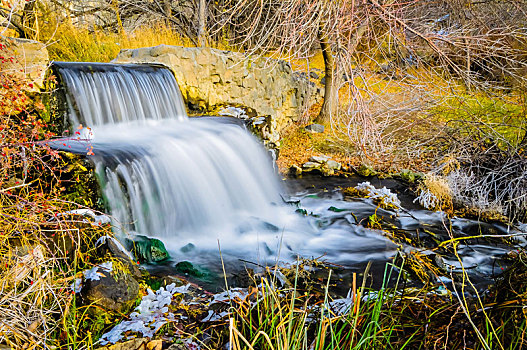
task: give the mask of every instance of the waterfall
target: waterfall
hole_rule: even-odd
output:
[[[109,212],[113,218],[116,231],[123,234],[138,233],[161,238],[167,245],[176,248],[189,243],[211,248],[217,247],[216,237],[239,243],[244,242],[239,234],[275,225],[285,225],[280,195],[281,188],[265,150],[249,133],[238,125],[209,120],[189,120],[186,114],[182,97],[174,77],[168,69],[156,66],[134,65],[54,63],[67,89],[67,98],[71,121],[75,126],[80,124],[92,128],[94,154],[91,158],[95,163],[99,181]]]
[[[204,120],[185,123],[177,121],[151,122],[141,125],[114,126],[110,129],[96,129],[94,133],[97,144],[105,145],[102,154],[95,152],[94,158],[104,194],[112,216],[128,230],[159,237],[166,241],[174,238],[181,240],[185,237],[201,238],[214,237],[216,233],[231,231],[234,222],[239,223],[240,217],[258,216],[272,218],[278,209],[276,205],[280,201],[278,184],[266,154],[247,132],[238,126],[221,124]],[[213,238],[212,244],[217,245]]]
[[[92,128],[105,125],[112,125],[124,122],[169,119],[176,119],[183,120],[187,118],[182,96],[176,81],[172,73],[162,66],[133,64],[127,65],[92,63],[55,62],[54,65],[62,79],[67,89],[66,97],[71,121],[75,126],[82,124]]]
[[[82,124],[84,130],[90,127],[93,135],[90,141],[94,154],[89,157],[94,163],[107,208],[113,219],[114,230],[120,235],[139,234],[160,238],[172,252],[180,252],[180,248],[191,245],[197,250],[193,258],[185,255],[184,259],[195,261],[209,258],[218,266],[218,241],[225,256],[248,259],[262,263],[271,262],[275,259],[294,259],[297,254],[305,256],[325,256],[333,261],[352,264],[365,258],[383,261],[394,252],[394,247],[379,232],[348,224],[352,218],[334,217],[321,218],[317,213],[310,218],[304,218],[294,212],[294,208],[284,205],[280,194],[282,190],[279,180],[273,170],[271,161],[263,147],[240,125],[222,122],[213,118],[187,118],[182,97],[173,74],[167,69],[160,66],[68,63],[55,63],[55,68],[66,88],[71,123],[75,126]],[[318,199],[311,202],[307,200],[312,212],[326,212],[332,204]],[[68,147],[84,147],[72,142]]]

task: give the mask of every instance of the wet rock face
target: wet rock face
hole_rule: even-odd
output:
[[[28,83],[32,84],[31,91],[37,91],[44,86],[44,80],[49,61],[48,52],[44,44],[33,40],[16,38],[5,37],[0,35],[0,57],[4,57],[0,61],[0,71],[5,74],[11,74],[23,79],[28,79]]]
[[[249,59],[241,53],[220,50],[208,48],[187,48],[175,46],[160,45],[155,47],[127,50],[123,50],[113,62],[118,63],[162,63],[169,67],[174,73],[187,104],[203,113],[214,110],[215,106],[238,105],[245,106],[254,111],[257,116],[265,116],[272,119],[273,128],[279,132],[292,121],[298,120],[304,107],[321,99],[321,92],[310,79],[307,75],[303,75],[293,72],[291,66],[285,61],[261,58]]]

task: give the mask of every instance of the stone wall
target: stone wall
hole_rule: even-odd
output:
[[[306,106],[321,99],[321,89],[316,87],[306,75],[293,72],[290,65],[286,61],[261,58],[251,59],[240,53],[207,48],[189,48],[174,46],[161,45],[154,47],[126,50],[122,50],[114,62],[119,63],[160,63],[169,67],[174,73],[183,95],[189,106],[204,112],[210,112],[216,110],[221,106],[244,106],[250,117],[260,116],[270,120],[272,132],[279,131],[292,121],[298,120]]]
[[[0,74],[8,74],[16,76],[23,79],[27,79],[33,86],[30,90],[37,91],[43,86],[44,79],[49,62],[48,52],[45,45],[39,42],[31,40],[0,36]]]

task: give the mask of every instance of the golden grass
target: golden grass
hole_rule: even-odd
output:
[[[42,39],[48,43],[48,51],[52,60],[69,61],[100,62],[108,62],[114,59],[122,49],[130,49],[155,46],[162,44],[180,46],[193,46],[191,41],[184,38],[177,32],[164,23],[160,23],[150,26],[141,27],[129,33],[123,31],[117,32],[109,32],[101,30],[92,31],[85,28],[78,28],[68,21],[58,26],[56,31],[50,29],[47,35],[45,31]]]
[[[425,175],[423,180],[419,185],[417,191],[420,195],[418,197],[420,204],[432,210],[443,210],[450,213],[453,213],[453,203],[452,192],[446,178],[430,173]]]

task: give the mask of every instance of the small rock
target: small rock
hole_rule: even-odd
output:
[[[306,131],[314,133],[323,133],[325,129],[326,128],[322,125],[318,124],[312,124],[305,127],[305,129]]]
[[[162,350],[163,346],[162,340],[150,340],[147,338],[137,338],[131,340],[110,345],[99,348],[99,350],[157,350]]]
[[[183,246],[180,250],[181,252],[186,253],[193,251],[196,248],[194,244],[190,243],[186,244],[188,245]]]
[[[181,343],[175,343],[171,345],[170,345],[167,350],[189,350],[189,349],[185,344]]]
[[[320,81],[321,84],[324,85],[325,85],[326,81],[326,77],[324,76]]]
[[[364,164],[362,164],[357,171],[359,175],[366,177],[374,176],[378,174],[372,167]]]
[[[341,163],[337,162],[333,160],[328,160],[326,164],[326,166],[330,169],[338,171],[340,170],[342,166]]]
[[[106,310],[110,310],[126,314],[133,305],[139,293],[139,283],[129,274],[121,271],[114,275],[109,272],[105,272],[98,280],[90,279],[85,279],[81,294],[85,305],[94,304],[99,306],[103,309],[93,308],[97,312]]]
[[[333,169],[330,169],[326,167],[325,167],[321,169],[321,171],[324,177],[325,176],[331,176],[335,174],[333,173],[335,173]]]
[[[97,242],[97,252],[99,256],[104,256],[108,254],[121,261],[130,271],[134,277],[140,278],[142,274],[139,268],[132,259],[132,257],[120,243],[114,237],[102,236]]]
[[[161,340],[153,340],[149,342],[148,342],[146,346],[147,350],[162,350],[163,346],[163,341]]]
[[[307,170],[318,169],[321,165],[321,164],[313,162],[307,162],[303,164],[302,167],[303,170]]]
[[[302,168],[296,165],[292,165],[289,170],[292,175],[296,176],[300,176],[302,173]]]
[[[314,162],[318,163],[323,164],[329,161],[330,159],[330,157],[322,155],[323,156],[311,156],[309,159],[310,162]]]
[[[317,72],[311,71],[309,75],[311,78],[315,79],[319,79],[319,75],[316,73]]]
[[[206,274],[202,272],[195,267],[190,262],[186,261],[182,261],[180,262],[179,262],[175,265],[176,271],[180,272],[193,277],[198,277],[198,278],[206,276],[204,275]]]

